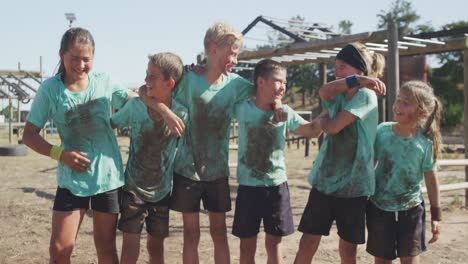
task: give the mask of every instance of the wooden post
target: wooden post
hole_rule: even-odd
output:
[[[305,142],[305,148],[304,157],[309,157],[309,152],[310,142],[310,138],[304,138]],[[309,120],[309,122],[312,122],[312,111],[310,111]]]
[[[468,105],[468,44],[468,38],[465,38],[467,47],[463,50],[464,62],[464,122],[464,142],[465,154],[465,158],[468,159]],[[465,189],[465,206],[468,206],[468,189]],[[468,166],[465,166],[465,181],[468,182]]]
[[[19,97],[17,100],[17,122],[20,123],[21,121],[21,114],[20,105],[21,103]]]
[[[11,145],[12,141],[12,136],[13,130],[12,126],[13,112],[13,106],[12,99],[10,96],[9,101],[9,142]]]
[[[387,120],[393,120],[393,111],[390,111],[396,99],[398,93],[399,87],[399,62],[398,39],[398,29],[395,21],[388,21],[388,47],[387,60],[388,62],[387,67],[388,71],[387,80],[388,87],[387,88],[387,108],[386,106],[387,114]]]

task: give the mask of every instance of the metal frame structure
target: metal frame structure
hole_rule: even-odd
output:
[[[20,108],[21,103],[25,104],[29,103],[34,96],[37,90],[31,83],[37,83],[38,87],[42,82],[43,75],[42,77],[41,71],[37,72],[36,71],[10,70],[0,70],[0,99],[7,99],[9,102],[9,106],[10,110],[8,120],[9,118],[9,142],[12,143],[13,125],[12,121],[13,117],[13,100],[17,100],[17,120],[19,124],[21,120],[21,112]]]

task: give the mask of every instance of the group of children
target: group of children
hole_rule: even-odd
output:
[[[383,70],[383,58],[377,54],[371,55],[363,45],[353,43],[346,46],[336,55],[335,80],[321,87],[320,92],[324,110],[311,122],[304,120],[288,106],[280,104],[286,88],[286,68],[273,60],[262,60],[255,66],[253,84],[231,71],[242,46],[242,34],[225,23],[216,23],[207,30],[204,41],[207,62],[201,72],[185,72],[182,62],[177,55],[167,52],[150,55],[144,84],[138,95],[112,82],[108,75],[91,72],[94,54],[94,41],[87,29],[71,28],[63,36],[60,49],[61,64],[58,73],[42,84],[34,100],[24,133],[24,142],[35,151],[60,161],[57,176],[58,186],[53,208],[50,263],[69,263],[80,224],[87,209],[93,209],[94,237],[99,263],[119,263],[115,240],[117,228],[123,232],[121,263],[136,263],[140,250],[140,233],[146,223],[147,247],[151,263],[164,263],[164,239],[169,235],[169,210],[181,212],[183,220],[183,263],[198,263],[198,246],[200,238],[200,201],[208,212],[215,263],[230,263],[225,213],[231,210],[228,157],[231,120],[236,118],[239,129],[239,142],[237,176],[238,186],[232,234],[240,238],[240,263],[254,263],[258,231],[263,220],[268,263],[281,263],[281,239],[294,231],[284,158],[284,146],[286,129],[307,137],[318,137],[323,131],[326,135],[309,177],[312,189],[298,229],[303,233],[294,263],[310,263],[318,247],[322,235],[327,235],[335,220],[340,238],[339,251],[343,263],[354,263],[356,259],[356,246],[365,242],[366,214],[368,231],[368,252],[375,256],[375,263],[386,263],[397,257],[406,263],[414,263],[425,249],[424,232],[424,204],[419,186],[423,176],[426,180],[431,208],[432,231],[434,235],[430,242],[437,240],[440,215],[438,186],[434,171],[434,165],[440,145],[438,126],[440,104],[427,83],[409,82],[403,86],[394,107],[395,122],[383,123],[377,127],[377,93],[385,94],[385,86],[378,78]],[[113,131],[117,127],[131,127],[129,159],[124,173],[120,154]],[[39,131],[50,118],[57,124],[62,144],[53,146],[40,136]],[[121,109],[109,119],[110,104]],[[374,173],[374,160],[378,163]]]

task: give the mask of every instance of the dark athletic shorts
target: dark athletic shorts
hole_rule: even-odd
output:
[[[224,177],[213,181],[194,181],[176,173],[174,173],[170,207],[174,211],[189,213],[198,212],[200,211],[200,200],[203,202],[204,208],[210,212],[227,212],[231,210],[230,187],[229,189],[228,177]]]
[[[169,208],[170,194],[166,195],[163,199],[155,203],[143,201],[133,193],[122,190],[121,193],[121,213],[118,225],[118,229],[126,233],[139,234],[141,233],[144,223],[146,223],[146,229],[147,233],[155,237],[166,238],[169,233]]]
[[[368,240],[366,249],[371,255],[391,260],[400,257],[416,256],[425,251],[426,251],[425,236],[425,212],[424,203],[405,211],[393,212],[384,211],[378,208],[370,202],[368,208],[367,215]]]
[[[71,193],[68,189],[57,187],[56,196],[54,201],[53,210],[58,211],[71,211],[83,209],[90,209],[105,213],[119,213],[119,197],[119,189],[117,189],[87,197],[83,197],[77,196]]]
[[[353,198],[344,198],[336,197],[324,194],[313,188],[310,192],[309,199],[300,222],[298,230],[304,233],[318,235],[328,236],[333,222],[336,222],[339,237],[348,242],[355,244],[365,244],[365,215],[368,199],[366,196]]]
[[[286,236],[294,232],[293,216],[291,211],[289,190],[287,181],[277,186],[271,187],[253,187],[240,185],[237,194],[234,221],[232,229],[233,235],[242,238],[254,237],[258,234],[262,218],[265,233],[275,236]]]

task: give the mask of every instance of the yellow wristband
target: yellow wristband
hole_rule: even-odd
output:
[[[50,152],[50,157],[55,160],[60,161],[60,158],[63,150],[64,150],[61,146],[53,145]]]

